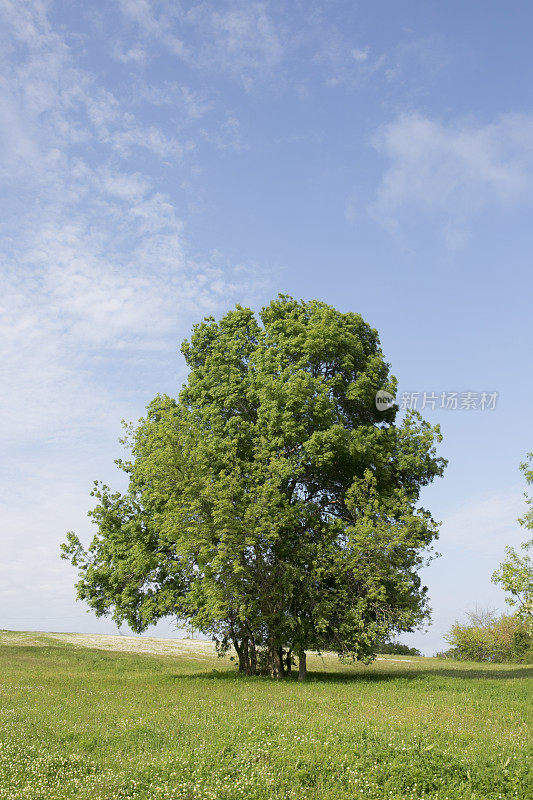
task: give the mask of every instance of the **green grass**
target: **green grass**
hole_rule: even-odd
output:
[[[0,632],[0,798],[33,800],[137,798],[204,800],[306,798],[314,800],[337,800],[359,798],[396,800],[533,798],[533,669],[526,666],[458,664],[431,659],[391,657],[367,666],[342,667],[334,657],[310,657],[310,678],[306,684],[239,677],[230,661],[216,659],[208,646],[199,645],[177,655],[103,650],[104,637],[84,637]]]

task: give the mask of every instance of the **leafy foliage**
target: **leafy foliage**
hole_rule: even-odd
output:
[[[529,661],[533,659],[533,639],[522,620],[515,615],[498,615],[490,610],[477,609],[468,613],[466,625],[456,622],[445,638],[452,647],[445,655],[450,658],[469,661],[492,662]]]
[[[374,403],[377,389],[395,392],[396,383],[380,350],[378,335],[357,314],[340,312],[321,302],[298,302],[281,295],[255,318],[249,309],[238,307],[216,322],[212,317],[197,325],[181,349],[191,373],[177,400],[158,395],[137,427],[126,432],[132,459],[119,464],[129,477],[129,490],[124,496],[98,484],[94,491],[98,504],[91,514],[99,530],[86,551],[76,535],[70,532],[62,552],[79,570],[78,594],[99,614],[109,614],[140,632],[159,618],[170,615],[213,637],[222,652],[234,645],[242,672],[254,673],[262,661],[277,678],[291,669],[293,654],[298,654],[303,678],[306,649],[334,649],[345,659],[371,660],[379,643],[395,632],[412,630],[427,614],[426,592],[416,572],[428,559],[438,529],[429,512],[417,507],[420,489],[443,471],[445,462],[434,452],[441,433],[412,412],[398,425],[396,406],[381,412]]]

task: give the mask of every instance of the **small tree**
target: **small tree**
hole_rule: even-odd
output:
[[[522,620],[515,615],[498,615],[494,610],[477,608],[467,613],[467,619],[465,623],[456,622],[445,638],[452,648],[445,655],[460,660],[499,662],[510,661],[520,661],[526,658],[526,654],[533,644],[533,640]]]
[[[525,555],[520,555],[513,547],[506,547],[506,557],[492,576],[492,581],[501,585],[510,596],[506,601],[512,606],[516,606],[518,615],[528,626],[533,634],[533,560],[529,552],[533,553],[533,538],[520,546]],[[525,494],[525,498],[529,508],[525,515],[518,520],[521,525],[529,530],[533,530],[533,498]],[[524,473],[528,484],[533,484],[533,453],[529,453],[527,462],[521,464],[521,469]]]
[[[438,528],[429,513],[417,506],[420,489],[442,473],[445,463],[434,450],[441,433],[411,412],[397,425],[397,407],[378,410],[374,399],[379,388],[394,393],[396,384],[380,349],[378,334],[354,313],[342,313],[321,302],[299,302],[282,295],[261,311],[259,323],[249,309],[238,307],[217,322],[211,318],[196,326],[182,350],[191,373],[177,400],[159,396],[149,405],[147,415],[127,436],[132,458],[119,464],[129,477],[129,488],[124,496],[98,484],[93,492],[99,503],[91,513],[98,532],[87,550],[71,532],[62,552],[79,570],[78,594],[99,614],[110,614],[139,631],[168,615],[214,638],[221,653],[234,646],[241,672],[253,674],[263,665],[275,678],[283,676],[298,655],[300,679],[305,678],[307,649],[335,649],[343,658],[370,660],[384,637],[414,628],[427,615],[426,590],[416,573],[426,561]]]

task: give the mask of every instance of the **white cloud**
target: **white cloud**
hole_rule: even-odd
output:
[[[182,55],[184,48],[182,40],[174,34],[175,19],[181,16],[180,8],[176,3],[165,1],[156,4],[148,0],[120,0],[120,5],[123,13],[127,19],[136,24],[145,37],[154,39],[163,43],[168,50],[177,55]]]
[[[155,106],[169,106],[176,112],[180,119],[184,118],[188,121],[195,121],[201,119],[213,109],[213,103],[209,101],[204,93],[197,91],[193,91],[188,87],[182,86],[175,82],[164,81],[156,84],[139,82],[139,89],[142,99]]]
[[[516,546],[524,537],[524,532],[516,520],[524,513],[525,507],[524,492],[518,487],[505,491],[488,494],[474,499],[464,504],[447,515],[443,521],[441,532],[442,547],[459,547],[463,553],[473,553],[480,556],[496,559],[503,557],[506,545]]]
[[[215,312],[245,294],[252,281],[251,277],[219,266],[212,258],[201,264],[188,255],[180,222],[170,201],[152,192],[142,197],[143,183],[114,176],[103,181],[106,195],[98,199],[101,211],[53,209],[55,213],[24,231],[23,241],[7,250],[0,265],[3,282],[3,296],[0,330],[0,353],[4,371],[0,407],[5,424],[1,438],[12,440],[20,436],[34,441],[51,435],[70,435],[77,426],[98,426],[105,407],[113,406],[117,420],[126,410],[118,411],[109,390],[98,376],[100,352],[120,363],[120,368],[154,350],[171,353],[196,317]],[[117,241],[113,241],[115,224],[123,226]],[[129,207],[128,203],[140,192],[139,200]]]
[[[125,64],[129,64],[134,63],[140,65],[145,65],[148,60],[148,53],[143,47],[136,45],[126,49],[121,49],[120,45],[115,44],[113,51],[113,56],[119,61]]]
[[[112,145],[114,150],[122,157],[129,157],[136,148],[149,150],[156,156],[163,159],[181,160],[185,152],[193,148],[192,144],[183,145],[173,137],[167,137],[159,128],[152,126],[145,127],[137,125],[133,125],[123,130],[115,131],[106,138]]]
[[[144,150],[158,158],[179,162],[192,147],[191,142],[182,142],[159,127],[142,123],[123,102],[99,82],[95,76],[77,66],[72,50],[51,27],[45,15],[45,7],[38,3],[29,5],[1,1],[0,14],[3,18],[5,39],[16,46],[4,47],[0,91],[1,148],[4,176],[12,174],[15,168],[24,173],[42,172],[46,166],[50,151],[55,148],[61,151],[76,145],[97,143],[107,145],[121,157],[129,157],[134,151]]]
[[[258,86],[277,92],[288,87],[300,94],[306,94],[312,71],[317,70],[317,79],[325,86],[353,86],[366,82],[378,73],[384,77],[388,59],[384,54],[372,54],[369,46],[354,46],[353,33],[345,28],[344,14],[332,12],[330,5],[317,0],[306,7],[288,3],[270,3],[263,0],[205,0],[180,4],[166,0],[121,0],[120,6],[126,25],[119,35],[123,38],[120,44],[113,42],[112,55],[122,62],[146,59],[158,60],[163,53],[184,62],[193,71],[225,78],[239,83],[248,91]]]
[[[254,275],[235,270],[218,256],[200,259],[191,255],[180,214],[171,198],[156,189],[149,164],[138,159],[134,170],[129,165],[130,152],[141,148],[158,168],[164,162],[180,163],[189,149],[157,126],[145,124],[95,76],[80,68],[64,39],[49,26],[44,3],[21,4],[0,0],[4,36],[9,28],[11,48],[4,48],[4,77],[0,83],[0,112],[5,120],[1,178],[5,186],[1,220],[0,273],[3,286],[0,352],[3,368],[0,408],[5,422],[0,436],[13,444],[18,437],[36,442],[96,429],[112,413],[117,419],[129,409],[118,410],[121,400],[99,374],[103,358],[117,365],[112,372],[125,371],[127,364],[145,361],[148,353],[173,354],[192,321],[253,294]],[[191,118],[202,112],[186,92],[182,102],[191,106]],[[146,2],[133,4],[139,17],[148,12]]]
[[[280,64],[284,55],[284,49],[281,32],[269,15],[267,5],[262,2],[233,3],[228,10],[223,11],[215,4],[201,3],[194,7],[186,17],[202,31],[202,38],[205,43],[200,50],[200,58],[205,65],[215,68],[220,68],[249,80],[251,74],[255,75],[272,69]]]
[[[267,3],[238,0],[225,4],[210,2],[193,3],[186,11],[173,2],[152,3],[147,0],[121,0],[121,7],[124,17],[136,27],[140,42],[156,42],[171,54],[185,61],[191,68],[225,73],[243,82],[248,87],[255,81],[262,81],[283,61],[286,49],[285,35],[280,25],[275,22]],[[188,31],[187,47],[176,30]],[[125,52],[144,50],[142,45],[137,44]],[[121,47],[117,56],[120,60],[124,60],[125,47]]]
[[[436,216],[442,229],[453,239],[462,240],[464,226],[475,213],[493,205],[506,206],[531,199],[533,192],[533,115],[511,114],[500,117],[495,123],[480,124],[470,121],[461,121],[447,124],[416,114],[403,114],[393,122],[383,127],[374,140],[375,147],[388,162],[370,210],[373,215],[387,225],[394,227],[402,224],[413,209]]]
[[[335,18],[327,4],[311,17],[312,23],[306,30],[304,35],[295,39],[311,51],[311,62],[319,67],[318,78],[323,85],[333,88],[342,87],[351,89],[368,83],[370,79],[383,72],[387,59],[384,55],[378,53],[368,45],[354,46],[352,29],[344,27],[342,16]]]
[[[101,191],[126,202],[131,205],[134,205],[141,201],[148,192],[150,188],[150,182],[139,173],[132,173],[128,174],[114,171],[106,167],[101,167],[96,170],[95,178],[100,182]]]
[[[351,50],[351,54],[353,58],[356,62],[361,63],[367,61],[369,56],[369,46],[361,49],[355,48]]]

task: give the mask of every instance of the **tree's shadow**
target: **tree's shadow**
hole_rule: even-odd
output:
[[[504,680],[526,678],[533,678],[533,668],[510,669],[506,666],[499,669],[488,670],[476,669],[452,668],[432,668],[420,670],[389,670],[381,672],[366,673],[339,673],[323,671],[309,672],[308,681],[344,683],[359,682],[378,683],[383,681],[422,680],[428,676],[435,677],[492,680]]]
[[[505,664],[501,668],[489,670],[439,667],[415,670],[392,670],[365,673],[360,671],[351,673],[320,671],[309,671],[306,683],[326,683],[330,684],[365,683],[384,683],[394,681],[422,681],[428,677],[492,680],[507,680],[533,678],[533,667],[511,669]],[[259,681],[274,683],[269,676],[248,676],[240,675],[237,671],[212,669],[214,670],[177,675],[171,676],[176,679],[196,679],[238,682]],[[297,682],[297,671],[290,676],[286,676],[280,683],[288,683]]]

